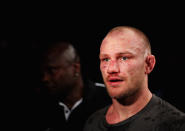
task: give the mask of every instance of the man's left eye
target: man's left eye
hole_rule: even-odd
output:
[[[126,57],[122,57],[121,59],[125,61],[125,60],[129,59]]]

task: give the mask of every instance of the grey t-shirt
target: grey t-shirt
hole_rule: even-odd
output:
[[[106,121],[105,116],[109,106],[106,107],[96,112],[88,119],[84,128],[84,131],[185,131],[185,113],[184,113],[180,111],[170,104],[153,94],[153,95],[149,103],[139,112],[133,116],[125,120],[115,124],[108,124]]]

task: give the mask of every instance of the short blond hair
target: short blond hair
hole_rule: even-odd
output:
[[[145,54],[146,55],[151,54],[151,45],[149,40],[147,36],[145,35],[147,34],[145,34],[140,30],[134,27],[128,26],[118,26],[113,28],[107,33],[106,37],[107,36],[113,33],[114,32],[121,32],[132,31],[141,38],[142,38],[143,42],[144,45],[146,49]]]

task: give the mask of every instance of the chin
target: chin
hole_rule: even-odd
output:
[[[108,91],[109,94],[111,98],[116,99],[123,99],[121,100],[126,99],[132,96],[137,93],[137,90],[136,89],[128,90],[124,90],[122,89],[118,90],[120,89],[112,90],[112,89]]]
[[[125,91],[117,89],[114,90],[112,89],[107,91],[109,92],[108,93],[111,98],[119,98],[123,96],[125,96],[126,92],[125,94]]]
[[[114,99],[119,99],[126,98],[128,96],[122,93],[109,93],[110,97]]]

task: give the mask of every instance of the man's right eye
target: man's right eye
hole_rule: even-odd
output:
[[[50,74],[56,74],[54,73],[58,72],[58,68],[56,67],[50,67],[49,66],[48,71]]]
[[[103,58],[102,61],[108,62],[110,60],[107,58]]]

